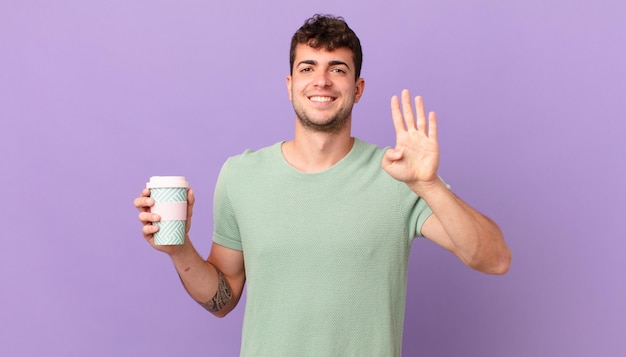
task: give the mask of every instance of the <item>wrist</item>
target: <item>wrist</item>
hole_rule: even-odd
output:
[[[435,195],[444,190],[448,190],[448,188],[444,182],[437,176],[434,180],[430,181],[419,181],[411,183],[407,183],[410,189],[414,192],[419,196],[425,199],[430,196]]]
[[[184,260],[193,249],[190,241],[188,235],[186,235],[184,241],[183,245],[174,245],[170,246],[166,253],[170,256],[171,259],[175,261],[180,260]]]

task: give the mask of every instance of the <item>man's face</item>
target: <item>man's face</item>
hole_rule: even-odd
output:
[[[307,45],[300,44],[296,46],[293,74],[287,77],[288,92],[299,122],[306,128],[317,132],[338,133],[350,122],[353,104],[358,102],[363,92],[364,82],[362,78],[355,79],[355,67],[351,50],[347,48],[340,48],[329,52],[323,48],[315,49]]]

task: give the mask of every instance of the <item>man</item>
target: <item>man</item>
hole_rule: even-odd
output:
[[[158,228],[150,224],[160,218],[149,212],[153,202],[147,189],[133,202],[138,209],[144,237],[157,249],[170,256],[188,293],[204,307],[217,316],[223,317],[235,307],[247,281],[247,298],[241,348],[241,356],[400,356],[409,251],[413,237],[424,236],[453,253],[468,266],[485,273],[502,274],[509,269],[511,254],[497,225],[455,196],[437,174],[439,154],[435,113],[430,112],[427,120],[421,97],[415,97],[415,112],[407,89],[391,100],[391,112],[397,138],[394,149],[382,150],[351,136],[352,107],[362,96],[366,84],[360,76],[362,54],[359,39],[341,18],[315,15],[293,35],[290,56],[291,71],[285,83],[296,114],[294,138],[256,151],[249,150],[225,161],[215,188],[213,245],[208,260],[201,259],[187,236],[183,246],[154,246],[153,235]],[[194,200],[191,188],[188,194],[188,233]]]

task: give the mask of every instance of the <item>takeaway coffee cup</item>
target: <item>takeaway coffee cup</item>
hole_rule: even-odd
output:
[[[150,196],[155,202],[151,210],[152,213],[158,214],[162,219],[158,222],[152,222],[160,228],[154,235],[154,243],[157,245],[180,245],[184,243],[187,210],[187,192],[189,185],[184,176],[152,176],[146,186],[150,191]]]

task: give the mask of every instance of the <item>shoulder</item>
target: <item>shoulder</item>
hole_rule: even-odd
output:
[[[279,164],[280,149],[281,143],[277,143],[257,150],[248,149],[239,154],[228,157],[221,167],[216,184],[216,191],[227,191],[231,194],[238,191],[243,187],[247,187],[253,184],[260,184],[267,181],[267,176],[277,172],[276,168]]]
[[[247,149],[240,154],[229,157],[224,164],[224,168],[228,168],[230,170],[244,170],[255,169],[258,167],[263,167],[267,165],[275,164],[280,153],[282,142],[278,142],[269,146],[264,147],[260,149]]]
[[[350,160],[354,165],[354,169],[359,171],[363,174],[369,172],[370,175],[376,175],[386,179],[387,178],[391,178],[382,168],[382,161],[387,148],[382,148],[374,144],[357,139],[355,139],[354,147],[352,151]]]
[[[348,163],[342,172],[352,184],[361,187],[360,189],[367,192],[376,191],[382,192],[390,198],[403,193],[403,184],[391,177],[382,167],[382,162],[386,148],[382,148],[374,144],[356,139],[353,149],[348,159]]]
[[[387,148],[382,148],[374,144],[355,138],[354,149],[355,154],[362,160],[372,162],[376,162],[381,163],[382,159]]]

